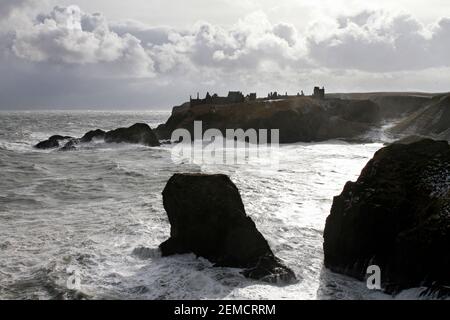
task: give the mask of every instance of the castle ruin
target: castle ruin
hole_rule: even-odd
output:
[[[254,101],[258,100],[256,93],[250,93],[245,96],[241,91],[229,91],[227,96],[223,97],[219,96],[215,92],[212,96],[208,91],[204,99],[199,98],[199,93],[197,93],[197,97],[194,99],[190,95],[190,105],[191,107],[199,105],[224,105],[240,103]],[[260,100],[272,100],[285,99],[297,97],[304,97],[305,95],[302,89],[300,93],[295,94],[297,95],[289,96],[287,92],[283,95],[278,93],[277,91],[269,92],[266,98],[260,98]],[[315,86],[312,97],[318,99],[325,99],[325,89],[323,86],[322,88]]]
[[[323,86],[322,89],[319,87],[314,87],[314,91],[313,96],[314,98],[323,99],[325,98],[325,89]]]
[[[227,96],[225,97],[218,96],[215,92],[212,96],[208,91],[204,99],[199,99],[199,93],[197,93],[197,98],[193,100],[191,95],[190,99],[190,106],[202,105],[207,104],[218,105],[222,105],[238,103],[243,103],[241,102],[256,100],[256,93],[251,93],[246,97],[239,91],[229,91]]]

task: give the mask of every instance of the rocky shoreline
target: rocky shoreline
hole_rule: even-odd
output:
[[[415,287],[431,287],[448,295],[450,286],[450,178],[450,145],[445,141],[436,141],[429,139],[420,139],[414,142],[400,141],[379,150],[367,164],[356,182],[347,182],[341,194],[334,198],[330,214],[327,219],[324,234],[324,263],[326,267],[336,272],[345,274],[361,280],[365,278],[368,265],[378,265],[381,270],[381,285],[387,292],[396,293],[404,289]]]

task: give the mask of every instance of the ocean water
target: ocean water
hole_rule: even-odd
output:
[[[355,180],[366,163],[383,143],[353,144],[337,141],[283,145],[277,151],[278,167],[270,167],[271,159],[249,161],[244,165],[198,165],[172,162],[170,145],[152,148],[139,145],[92,143],[74,152],[43,151],[31,148],[34,144],[54,134],[81,136],[87,131],[98,128],[111,129],[139,122],[148,123],[152,128],[169,118],[169,112],[88,112],[49,111],[45,112],[0,112],[0,299],[306,299],[391,299],[388,295],[367,289],[364,283],[326,270],[323,266],[322,236],[325,222],[334,196],[340,193],[346,181]],[[243,278],[238,268],[214,268],[207,260],[189,254],[162,258],[157,246],[169,237],[170,226],[162,204],[161,192],[170,176],[177,172],[227,173],[240,190],[247,211],[278,257],[294,271],[300,282],[287,286],[271,285]],[[398,298],[418,297],[415,290],[399,294]]]

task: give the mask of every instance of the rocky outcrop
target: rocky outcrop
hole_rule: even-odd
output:
[[[193,138],[194,121],[202,121],[203,132],[211,128],[219,129],[225,135],[225,129],[279,129],[279,138],[281,143],[320,141],[331,139],[352,139],[368,132],[380,121],[378,104],[368,100],[357,100],[353,101],[337,99],[315,99],[308,97],[292,97],[284,100],[264,100],[216,106],[207,104],[190,107],[188,103],[174,108],[171,116],[165,124],[158,126],[156,133],[160,139],[170,139],[173,131],[179,128],[187,129]]]
[[[411,134],[427,136],[436,139],[440,139],[450,141],[450,95],[441,95],[435,97],[427,104],[422,108],[418,110],[401,121],[392,128],[391,132],[398,135],[413,135]]]
[[[238,189],[227,175],[183,174],[175,174],[169,180],[163,192],[163,201],[171,226],[170,238],[161,244],[160,248],[163,256],[187,253],[191,252],[207,259],[219,266],[245,268],[244,275],[248,277],[274,283],[290,283],[296,281],[294,273],[276,258],[265,239],[257,229],[251,218],[247,216]]]
[[[73,138],[69,136],[53,135],[48,139],[40,142],[34,146],[35,148],[40,149],[49,149],[56,148],[60,146],[60,141],[64,140],[68,140],[73,139]]]
[[[127,128],[120,128],[106,132],[104,136],[105,142],[110,143],[120,143],[124,142],[127,143],[142,144],[148,146],[160,146],[159,141],[153,132],[151,128],[147,124],[141,123],[137,123]]]
[[[80,140],[80,142],[87,143],[85,142],[90,142],[94,139],[104,139],[105,137],[106,132],[100,129],[95,129],[97,130],[92,130],[86,133]]]
[[[405,288],[416,287],[423,285],[444,288],[450,285],[450,147],[447,141],[422,140],[411,143],[405,140],[380,149],[366,165],[356,182],[347,182],[341,194],[334,198],[331,212],[326,221],[324,240],[325,266],[334,271],[363,279],[369,265],[378,265],[381,269],[382,284],[387,291],[394,292]]]
[[[42,149],[60,148],[60,141],[65,141],[65,145],[58,150],[62,151],[67,151],[76,150],[76,146],[82,143],[87,143],[97,139],[102,139],[108,143],[125,143],[142,144],[148,146],[158,146],[160,145],[159,141],[153,131],[147,124],[141,123],[136,123],[130,127],[117,129],[106,132],[99,129],[87,132],[84,136],[79,139],[68,136],[55,135],[44,141],[42,141],[35,145],[35,148]]]

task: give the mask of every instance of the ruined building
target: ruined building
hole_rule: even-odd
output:
[[[193,106],[205,104],[212,104],[219,105],[236,103],[240,103],[245,101],[245,98],[241,91],[229,91],[227,97],[221,97],[216,94],[210,95],[208,91],[204,99],[200,99],[198,92],[197,94],[197,98],[193,100],[191,96],[190,98],[190,104],[191,108]],[[256,100],[256,92],[254,95]]]
[[[314,87],[314,91],[313,96],[314,98],[323,99],[325,98],[325,89],[323,86],[322,89],[319,87]]]
[[[276,92],[272,92],[268,93],[268,94],[267,98],[270,99],[276,99],[280,97],[280,95],[275,91]]]
[[[247,95],[246,99],[249,101],[254,101],[258,98],[257,97],[256,93],[251,93]]]
[[[288,92],[285,92],[285,94],[280,94],[276,91],[272,92],[269,92],[267,96],[268,101],[269,100],[274,99],[282,99],[289,98]]]
[[[229,102],[230,103],[237,103],[244,102],[245,100],[245,98],[241,91],[229,91],[227,98],[227,99]]]

